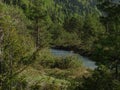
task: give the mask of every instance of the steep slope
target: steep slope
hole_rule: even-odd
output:
[[[46,7],[47,11],[46,9],[47,13],[51,16],[52,21],[56,23],[56,22],[61,23],[63,23],[64,19],[70,17],[77,16],[81,15],[84,16],[89,13],[95,13],[93,12],[97,13],[98,12],[95,5],[95,0],[50,0],[52,1],[47,0],[43,0],[44,4],[43,8],[44,7]]]
[[[70,15],[70,13],[75,14],[76,13],[77,14],[81,14],[90,13],[95,11],[95,0],[54,0],[56,4],[61,5],[62,6],[62,10],[65,14]]]

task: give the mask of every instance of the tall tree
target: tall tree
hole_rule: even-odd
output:
[[[119,2],[115,2],[112,0],[97,0],[99,1],[97,6],[100,11],[102,12],[101,21],[106,28],[106,32],[102,39],[103,40],[98,41],[101,42],[101,50],[103,51],[101,51],[104,55],[105,53],[105,57],[101,57],[106,61],[107,59],[110,63],[110,65],[113,61],[114,64],[112,64],[113,66],[113,68],[115,68],[116,77],[120,76],[118,74],[119,71],[118,71],[120,68],[119,69],[120,61],[120,48],[119,50],[120,46],[120,8],[119,10],[120,6]],[[99,54],[98,57],[100,54],[99,52]]]
[[[22,20],[26,19],[24,18],[24,14],[21,11],[21,9],[12,7],[11,6],[7,6],[1,3],[0,4],[1,9],[0,12],[1,16],[0,17],[0,30],[2,31],[1,34],[4,35],[1,39],[2,42],[0,44],[1,54],[0,54],[2,59],[0,59],[1,72],[0,75],[1,75],[0,80],[2,84],[1,88],[3,89],[1,90],[12,90],[13,85],[14,87],[13,81],[16,75],[22,71],[20,70],[24,70],[26,64],[30,63],[30,59],[28,59],[29,57],[31,58],[32,53],[33,55],[34,46],[34,42],[33,42],[31,37],[27,32],[26,34],[27,30],[24,26],[25,22]],[[24,30],[25,28],[26,32]],[[22,24],[19,24],[20,23]]]
[[[34,26],[34,30],[35,28],[34,34],[36,38],[36,47],[38,48],[40,44],[40,42],[39,37],[40,39],[39,35],[41,28],[41,22],[44,18],[46,14],[45,9],[43,6],[44,2],[43,4],[42,0],[36,0],[31,2],[34,3],[30,6],[29,11],[29,17],[32,21],[33,19],[34,25],[33,23]]]

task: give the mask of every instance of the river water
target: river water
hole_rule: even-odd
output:
[[[51,53],[56,56],[59,57],[64,57],[69,55],[76,56],[77,56],[79,60],[81,60],[84,66],[90,69],[95,69],[97,67],[95,61],[93,61],[86,57],[82,56],[79,54],[72,52],[74,51],[69,51],[56,49],[50,49]]]

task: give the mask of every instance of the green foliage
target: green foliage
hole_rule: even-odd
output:
[[[56,60],[54,66],[53,65],[54,68],[67,69],[80,67],[82,65],[81,62],[76,58],[78,57],[69,56],[67,57]]]
[[[81,32],[81,36],[83,44],[83,46],[82,46],[85,51],[93,51],[94,50],[94,46],[99,39],[100,36],[104,34],[105,30],[104,26],[101,24],[99,19],[98,16],[93,13],[94,14],[88,14],[85,19],[84,25],[83,26],[83,30]]]
[[[120,73],[119,67],[120,61],[120,34],[119,36],[120,30],[120,15],[119,10],[120,6],[118,3],[107,0],[98,0],[98,8],[101,12],[101,18],[95,5],[96,2],[93,0],[86,1],[88,0],[2,0],[0,3],[0,62],[0,66],[2,67],[1,71],[0,80],[4,85],[0,87],[0,89],[5,90],[12,89],[17,90],[21,89],[26,90],[26,89],[37,90],[81,90],[120,90],[120,83],[119,79]],[[82,66],[81,62],[76,57],[72,56],[64,57],[56,57],[52,56],[50,52],[45,48],[51,46],[49,45],[71,49],[79,52],[88,53],[93,56],[94,60],[98,59],[97,60],[104,63],[107,67],[103,66],[99,67],[95,70],[91,76],[87,75],[89,74],[88,70]],[[32,63],[33,63],[32,67],[26,69],[24,68]],[[90,76],[86,78],[82,78],[83,75]],[[34,40],[37,43],[35,48]]]
[[[67,69],[81,67],[82,66],[82,62],[81,64],[80,60],[76,59],[78,58],[73,56],[63,57],[65,58],[59,57],[59,58],[52,56],[50,52],[46,49],[44,49],[40,51],[37,56],[37,60],[36,60],[38,64],[42,65],[44,67],[52,68]]]
[[[92,89],[97,90],[119,90],[120,89],[119,84],[120,86],[120,82],[119,81],[114,79],[112,75],[112,74],[109,69],[108,70],[105,66],[101,66],[97,69],[96,69],[91,77],[85,78],[85,80],[83,84],[83,89],[81,90],[94,90]]]
[[[48,67],[49,68],[53,66],[55,62],[55,57],[53,57],[51,53],[50,53],[48,49],[41,49],[38,53],[36,57],[36,61],[38,61],[36,63],[43,66],[44,67]]]
[[[25,89],[36,90],[45,90],[43,89],[52,90],[60,90],[62,88],[64,90],[68,89],[67,88],[70,84],[67,80],[59,79],[55,78],[51,76],[48,76],[40,72],[42,71],[38,70],[37,70],[31,67],[28,67],[27,69],[20,73],[19,78],[19,79],[25,86],[25,88],[23,89],[27,90]],[[28,85],[25,85],[25,81],[27,84]]]
[[[101,21],[104,25],[106,27],[105,30],[106,30],[105,34],[101,36],[99,40],[97,45],[96,46],[96,52],[97,50],[96,54],[98,58],[99,57],[103,58],[104,61],[109,61],[106,64],[113,62],[116,62],[117,61],[119,65],[120,61],[120,56],[119,58],[120,54],[119,56],[120,52],[120,50],[118,49],[120,45],[120,34],[119,36],[120,29],[120,24],[117,23],[120,23],[120,15],[118,11],[119,6],[120,7],[118,3],[115,3],[111,1],[107,0],[101,0],[103,1],[99,1],[98,4],[98,9],[99,9],[103,12],[104,12],[102,16],[101,17]],[[100,54],[99,52],[98,50],[100,50]],[[105,55],[105,56],[102,55],[106,54]],[[107,14],[104,14],[105,13]]]
[[[58,38],[55,39],[54,42],[56,46],[61,46],[68,47],[71,46],[69,47],[73,46],[77,46],[78,45],[79,47],[80,43],[81,43],[79,38],[76,32],[72,33],[67,32],[64,30],[60,31],[58,31],[59,35],[58,33]]]
[[[75,1],[71,0],[55,0],[56,4],[61,5],[63,7],[62,10],[64,14],[66,14],[67,17],[70,17],[77,14],[78,16],[79,14],[84,15],[85,13],[85,15],[92,12],[96,12],[95,8],[94,10],[95,6],[94,1],[92,0],[89,1],[85,0],[73,0]]]
[[[64,25],[64,29],[68,31],[69,32],[77,32],[81,30],[82,28],[83,30],[83,26],[84,20],[83,21],[82,17],[73,17],[69,19],[67,19],[65,20]]]
[[[2,50],[2,52],[1,52],[3,56],[2,57],[3,61],[1,63],[2,67],[1,65],[2,68],[3,66],[1,74],[2,76],[1,80],[4,85],[3,84],[2,89],[4,90],[5,86],[7,85],[9,86],[5,88],[7,89],[10,88],[12,84],[12,79],[15,77],[13,77],[18,71],[19,73],[19,69],[21,69],[21,68],[24,63],[25,58],[30,56],[33,52],[34,48],[34,43],[30,35],[24,32],[24,34],[23,35],[23,31],[27,28],[25,24],[27,24],[23,21],[22,21],[25,17],[21,10],[17,8],[15,10],[14,7],[7,6],[1,3],[0,4],[1,8],[2,7],[0,14],[1,12],[0,27],[1,28],[4,35],[3,40],[3,42],[1,46]],[[16,16],[13,17],[14,13]],[[23,23],[21,24],[19,26],[19,23]],[[11,11],[12,9],[12,13]],[[14,24],[13,22],[14,20]]]

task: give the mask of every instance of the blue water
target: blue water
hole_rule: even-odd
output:
[[[76,53],[75,53],[72,51],[60,50],[56,49],[52,49],[50,50],[52,54],[59,57],[63,57],[72,55],[73,56],[77,56],[79,60],[81,60],[84,66],[91,69],[95,69],[97,67],[94,61],[91,60],[86,57],[84,57]]]

